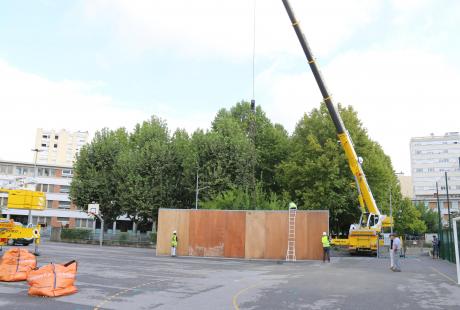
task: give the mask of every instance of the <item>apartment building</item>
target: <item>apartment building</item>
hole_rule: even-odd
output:
[[[401,171],[401,173],[396,173],[397,178],[400,185],[401,193],[403,197],[411,199],[414,199],[414,195],[412,181],[412,176],[408,176],[404,175]]]
[[[82,146],[88,143],[89,135],[87,131],[82,131],[70,132],[63,129],[58,131],[54,130],[45,130],[40,128],[36,130],[35,148],[40,151],[34,155],[34,161],[41,164],[60,165],[64,165],[71,166]]]
[[[72,166],[39,164],[35,165],[30,163],[7,161],[0,161],[0,187],[4,187],[21,186],[46,193],[46,210],[40,211],[32,211],[32,220],[34,224],[40,224],[45,227],[58,227],[67,226],[73,228],[93,228],[93,220],[88,214],[77,209],[75,205],[70,202],[69,195],[70,185],[73,174]],[[7,193],[0,193],[0,207],[4,217],[11,218],[18,222],[27,223],[28,214],[29,210],[10,209],[6,210],[7,202]]]
[[[451,212],[459,212],[460,188],[460,132],[450,132],[440,136],[432,134],[424,137],[413,137],[410,142],[412,180],[414,200],[423,203],[428,207],[437,210],[436,182],[438,185],[439,199],[444,222],[447,222],[448,214],[446,181],[445,174],[447,172],[447,184],[448,188]]]

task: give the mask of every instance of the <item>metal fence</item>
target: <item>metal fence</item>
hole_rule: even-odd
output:
[[[455,250],[453,230],[448,228],[446,228],[441,230],[440,239],[440,257],[453,263],[455,263]],[[460,239],[460,231],[457,232],[458,238],[459,241]]]
[[[111,231],[102,233],[103,241],[102,239],[103,245],[125,246],[146,247],[154,247],[156,243],[156,233],[150,232],[145,233],[121,232],[115,232]],[[52,228],[50,241],[57,241],[88,244],[100,244],[101,229],[94,230],[78,229],[70,229]]]

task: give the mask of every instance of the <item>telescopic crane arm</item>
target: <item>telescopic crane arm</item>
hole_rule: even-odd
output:
[[[336,129],[338,137],[345,152],[351,170],[355,178],[358,188],[359,197],[361,208],[366,210],[371,213],[380,216],[380,212],[377,206],[358,158],[353,146],[351,138],[345,127],[341,117],[334,105],[332,101],[331,96],[325,84],[317,64],[313,56],[310,48],[291,7],[288,0],[282,0],[303,50],[307,59],[322,96]]]

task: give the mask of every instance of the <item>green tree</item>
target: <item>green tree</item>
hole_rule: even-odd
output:
[[[393,212],[395,224],[395,231],[400,234],[415,234],[415,235],[424,233],[426,231],[427,227],[423,220],[421,218],[421,214],[417,207],[412,203],[410,199],[405,198],[398,204]]]
[[[74,177],[71,184],[70,195],[71,199],[75,202],[78,207],[84,210],[88,204],[94,201],[100,204],[100,210],[103,215],[105,220],[112,221],[122,214],[121,203],[118,199],[118,180],[114,174],[113,171],[118,159],[118,155],[127,147],[128,141],[128,135],[124,128],[113,131],[106,129],[97,132],[91,143],[83,147],[80,152],[74,165]]]
[[[304,115],[297,125],[292,137],[289,157],[278,168],[278,175],[280,182],[301,209],[328,209],[330,213],[331,227],[337,232],[347,232],[350,224],[358,221],[360,213],[358,203],[356,186],[345,155],[338,140],[336,132],[328,112],[324,104],[319,109],[315,109],[310,113]],[[363,168],[376,201],[381,211],[387,212],[387,194],[390,187],[393,191],[394,202],[399,204],[400,196],[400,190],[389,159],[378,144],[370,139],[365,129],[359,120],[356,113],[351,107],[343,108],[339,105],[339,111],[353,141],[355,149],[358,155],[364,158]]]
[[[416,208],[420,214],[420,216],[421,220],[425,223],[426,227],[426,232],[434,233],[439,231],[438,230],[439,222],[438,217],[438,213],[427,207],[422,203],[416,203]]]
[[[264,191],[269,192],[282,193],[282,189],[277,181],[276,174],[276,168],[282,161],[286,159],[289,152],[289,139],[287,131],[279,124],[273,124],[267,117],[265,113],[260,106],[256,107],[255,114],[251,109],[250,103],[245,101],[239,102],[229,110],[221,109],[214,120],[213,125],[213,130],[218,130],[221,123],[230,118],[236,122],[251,144],[252,143],[251,128],[253,126],[254,135],[255,153],[250,155],[255,157],[255,175],[257,182],[261,182],[262,187]]]

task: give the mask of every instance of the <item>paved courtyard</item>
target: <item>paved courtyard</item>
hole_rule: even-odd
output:
[[[155,257],[154,250],[148,249],[105,247],[46,242],[41,246],[42,256],[37,258],[40,266],[48,262],[65,262],[75,259],[79,262],[77,280],[78,294],[57,298],[28,297],[26,282],[12,283],[0,283],[0,309],[14,310],[35,309],[57,310],[78,309],[288,309],[460,309],[460,287],[455,284],[455,265],[441,261],[434,261],[427,257],[410,258],[402,261],[403,272],[395,273],[388,270],[388,260],[366,257],[347,257],[333,258],[330,264],[313,261],[290,263],[271,261],[248,261],[219,259]]]

